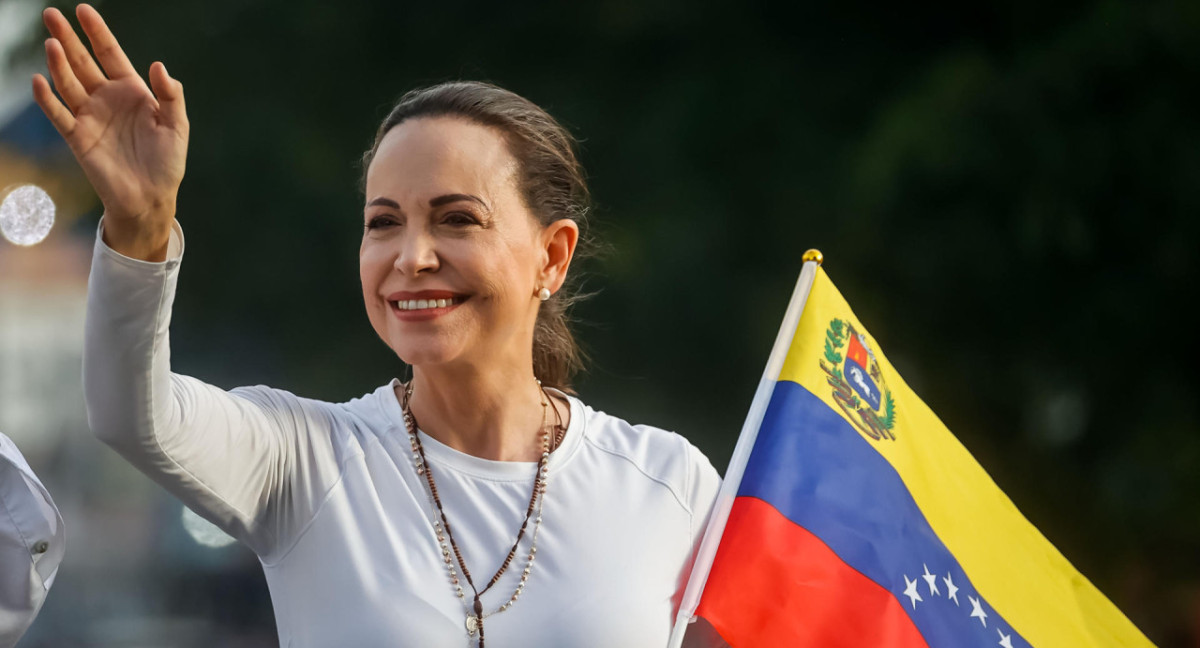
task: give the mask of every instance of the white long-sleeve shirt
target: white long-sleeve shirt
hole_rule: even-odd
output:
[[[65,549],[65,541],[62,519],[50,496],[8,436],[0,434],[0,648],[9,648],[15,645],[38,613],[54,580]]]
[[[226,391],[169,371],[168,326],[182,252],[182,232],[176,230],[167,262],[149,263],[122,257],[97,239],[89,288],[84,380],[90,427],[103,440],[196,511],[250,547],[260,558],[272,596],[281,646],[427,647],[476,645],[464,626],[469,603],[455,597],[432,525],[434,512],[424,477],[417,475],[393,382],[348,403],[328,403],[261,386]],[[536,560],[523,594],[513,607],[484,621],[488,646],[629,647],[665,645],[690,562],[720,482],[707,459],[681,436],[650,427],[631,425],[570,398],[571,421],[562,444],[552,455]],[[536,463],[486,461],[457,451],[420,433],[454,537],[479,588],[496,572],[515,538],[532,490]],[[517,561],[482,599],[487,614],[510,598],[525,564]],[[517,555],[528,554],[528,535]]]

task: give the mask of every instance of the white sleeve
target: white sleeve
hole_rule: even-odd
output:
[[[707,527],[707,523],[714,505],[722,480],[705,455],[697,448],[685,440],[685,450],[689,463],[689,478],[687,486],[687,501],[693,513],[692,530],[692,549],[680,587],[680,596],[687,583],[691,568]],[[706,619],[694,617],[686,630],[682,648],[729,648],[727,644]]]
[[[336,406],[298,398],[287,392],[262,387],[242,388],[227,392],[196,379],[171,373],[168,330],[183,246],[182,231],[175,225],[166,262],[152,263],[124,257],[107,246],[98,233],[89,282],[84,355],[84,389],[90,427],[95,435],[190,507],[267,559],[287,544],[309,520],[339,475],[340,462],[331,444]]]
[[[706,456],[697,448],[685,439],[684,441],[688,464],[688,481],[686,485],[687,501],[693,516],[692,523],[692,539],[693,553],[697,550],[702,539],[722,481],[719,475]]]
[[[23,634],[37,614],[55,577],[64,552],[65,540],[61,516],[49,495],[12,442],[0,433],[0,648],[11,648]]]

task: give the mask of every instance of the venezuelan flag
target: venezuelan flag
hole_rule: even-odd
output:
[[[818,264],[810,260],[805,267],[734,457],[684,598],[673,642],[682,641],[682,627],[693,613],[707,620],[733,648],[770,646],[959,648],[965,646],[1064,648],[1151,646],[1147,638],[1031,525],[936,416],[903,381]]]

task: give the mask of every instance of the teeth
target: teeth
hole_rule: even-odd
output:
[[[396,302],[396,305],[399,310],[406,311],[427,309],[436,308],[444,308],[454,303],[453,299],[437,299],[435,300],[401,300]]]

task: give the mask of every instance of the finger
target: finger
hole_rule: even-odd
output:
[[[187,125],[186,111],[182,83],[170,77],[163,63],[155,62],[151,67],[149,76],[151,87],[159,102],[160,107],[159,114],[161,123],[171,128],[176,129]]]
[[[64,138],[68,138],[74,131],[76,124],[76,120],[72,114],[54,94],[46,78],[36,73],[33,77],[33,93],[36,102],[56,129]]]
[[[106,80],[105,76],[64,15],[58,9],[50,8],[43,11],[43,19],[52,37],[59,41],[76,76],[84,87],[90,92]]]
[[[98,12],[88,4],[80,4],[77,9],[77,16],[99,63],[110,79],[115,79],[130,76],[136,76],[136,71],[128,59],[115,38]]]
[[[79,109],[88,100],[88,93],[76,77],[68,61],[61,44],[56,39],[50,38],[45,43],[47,63],[55,87],[67,106],[73,113],[77,113]]]

